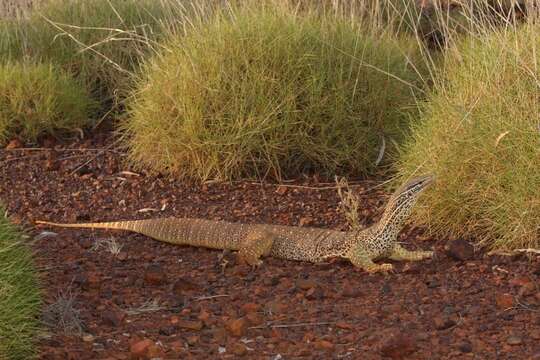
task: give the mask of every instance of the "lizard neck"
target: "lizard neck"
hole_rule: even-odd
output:
[[[405,221],[410,214],[416,198],[412,197],[404,200],[396,201],[393,197],[389,202],[379,222],[364,230],[356,231],[350,233],[351,245],[351,250],[356,252],[359,248],[372,258],[377,258],[384,255],[394,246],[398,234],[401,230]]]
[[[416,199],[412,198],[399,203],[391,199],[388,204],[379,222],[375,226],[376,230],[375,232],[386,238],[392,239],[394,241],[401,230],[407,218],[410,216],[415,200]]]

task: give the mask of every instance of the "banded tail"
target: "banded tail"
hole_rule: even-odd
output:
[[[86,228],[99,229],[122,230],[135,232],[139,232],[144,231],[146,226],[142,224],[147,220],[122,221],[110,222],[86,223],[58,223],[38,220],[34,223],[58,227],[69,228]]]
[[[217,249],[225,249],[238,250],[241,242],[247,232],[252,227],[241,224],[235,224],[219,221],[215,221],[199,219],[179,218],[165,218],[149,219],[126,221],[87,223],[59,223],[44,221],[36,221],[36,224],[42,224],[52,226],[67,228],[86,228],[112,230],[120,230],[129,231],[142,234],[157,240],[173,244],[198,246]]]

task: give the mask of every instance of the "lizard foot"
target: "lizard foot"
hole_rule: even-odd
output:
[[[394,270],[393,265],[388,263],[383,263],[385,264],[373,264],[373,266],[366,267],[363,269],[369,273],[375,273],[379,272],[386,273],[391,272]]]

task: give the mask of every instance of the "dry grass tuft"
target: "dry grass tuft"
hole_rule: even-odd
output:
[[[76,307],[76,297],[69,288],[66,291],[59,294],[54,302],[45,307],[42,317],[43,322],[46,326],[62,330],[63,333],[67,335],[75,335],[79,336],[82,335],[84,326],[83,322],[80,317],[80,312]]]

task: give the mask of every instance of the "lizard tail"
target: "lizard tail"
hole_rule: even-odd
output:
[[[38,220],[34,223],[58,227],[69,228],[82,228],[105,229],[111,229],[132,231],[139,232],[140,221],[122,221],[112,222],[90,223],[58,223]]]

